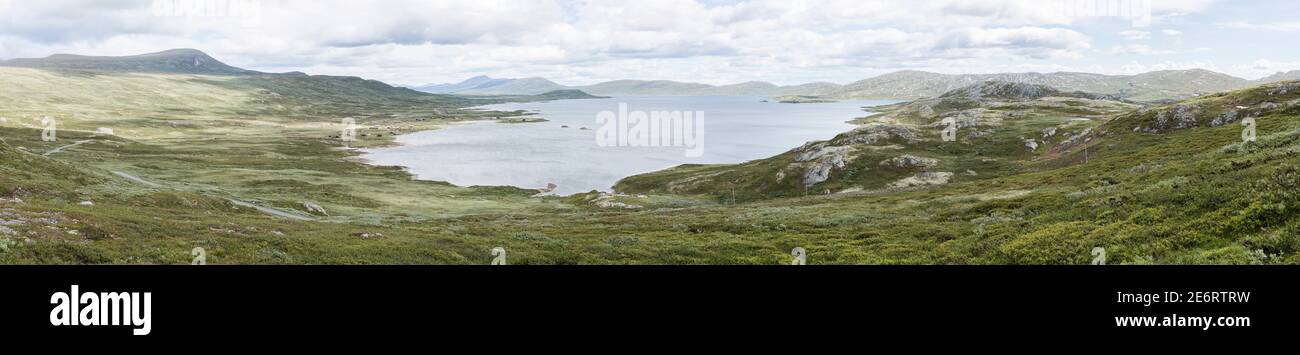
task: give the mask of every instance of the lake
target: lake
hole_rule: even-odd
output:
[[[442,129],[397,136],[396,141],[401,146],[364,150],[364,156],[371,164],[407,167],[418,179],[447,182],[460,186],[515,186],[525,188],[542,188],[552,183],[558,186],[554,193],[565,195],[595,190],[608,191],[621,178],[687,164],[739,163],[778,155],[811,141],[828,139],[855,127],[845,121],[869,115],[861,108],[889,104],[897,101],[859,100],[812,104],[784,104],[764,101],[764,97],[662,97],[656,96],[505,104],[485,106],[480,109],[508,111],[521,110],[539,113],[534,118],[545,118],[548,122],[511,124],[489,121],[460,124]],[[671,111],[697,113],[693,119],[671,120],[632,118],[632,125],[618,126],[616,120],[597,121],[602,110],[610,119],[618,116],[621,103],[629,114],[621,116],[635,117],[635,112]],[[638,120],[661,128],[649,135],[658,146],[632,146],[647,141],[645,130],[638,132],[633,128]],[[663,138],[670,132],[675,132],[677,140]],[[691,137],[703,138],[694,143]],[[611,140],[615,137],[631,139]]]

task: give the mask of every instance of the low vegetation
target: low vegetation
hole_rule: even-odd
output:
[[[1300,264],[1300,198],[1298,83],[1285,82],[1149,108],[1110,98],[1059,94],[933,98],[890,106],[859,121],[860,129],[771,158],[737,165],[682,167],[626,179],[617,188],[622,194],[591,193],[565,197],[535,196],[537,191],[503,187],[468,188],[415,180],[400,168],[364,165],[356,149],[391,144],[394,134],[438,128],[453,122],[507,118],[518,114],[464,109],[509,98],[473,98],[426,94],[353,78],[306,76],[229,76],[162,73],[116,73],[0,68],[0,233],[0,264],[189,264],[192,248],[205,248],[208,264],[489,264],[493,247],[505,247],[509,264],[789,264],[791,248],[806,247],[810,264],[1087,264],[1093,248],[1105,247],[1110,264]],[[339,138],[343,118],[353,118],[359,126],[356,142]],[[42,141],[42,117],[58,121],[57,142]],[[1257,141],[1242,144],[1243,119],[1256,121]],[[954,141],[942,140],[948,121],[957,127]]]

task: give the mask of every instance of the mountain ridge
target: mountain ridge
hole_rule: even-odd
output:
[[[300,72],[278,73],[268,73],[240,68],[228,65],[197,49],[181,48],[149,53],[124,56],[94,56],[70,54],[55,54],[42,58],[18,58],[0,61],[0,67],[17,67],[38,69],[116,72],[163,73],[178,74],[217,75],[230,76],[253,75],[306,76]]]
[[[843,85],[821,82],[784,86],[762,81],[753,81],[724,85],[718,85],[662,80],[617,80],[582,86],[567,86],[539,77],[513,79],[495,78],[480,75],[458,83],[415,86],[410,89],[427,93],[490,96],[513,95],[538,95],[556,91],[578,90],[598,96],[654,95],[677,96],[803,96],[822,99],[888,99],[911,100],[934,97],[977,83],[993,81],[1042,85],[1065,92],[1085,92],[1143,102],[1158,102],[1183,99],[1275,82],[1300,79],[1300,71],[1282,72],[1254,81],[1203,69],[1155,71],[1133,75],[1112,75],[1072,72],[1036,73],[945,74],[914,70],[897,71]],[[41,58],[19,58],[0,61],[0,67],[18,67],[55,70],[158,73],[234,76],[308,76],[302,72],[268,73],[230,66],[199,50],[183,48],[129,56],[90,56],[70,54],[56,54]]]
[[[738,96],[779,96],[792,95],[838,99],[900,99],[909,100],[933,97],[981,82],[994,81],[1042,85],[1066,92],[1085,92],[1151,102],[1183,99],[1279,81],[1300,79],[1300,71],[1281,73],[1254,81],[1203,69],[1156,71],[1131,75],[1111,75],[1079,72],[963,74],[946,74],[915,70],[904,70],[888,73],[842,85],[828,82],[818,82],[784,86],[762,81],[753,81],[723,85],[715,85],[665,80],[638,80],[626,79],[603,82],[590,85],[566,86],[546,80],[553,85],[515,92],[508,83],[500,83],[487,88],[469,88],[454,93],[468,95],[538,94],[543,92],[564,89],[578,89],[592,94],[609,96],[636,95],[692,96],[701,95]],[[492,79],[497,81],[536,80],[541,78],[522,79]],[[428,92],[451,93],[422,89],[428,86],[416,86],[415,89]],[[441,84],[441,86],[456,86],[484,76],[479,76],[458,84]]]

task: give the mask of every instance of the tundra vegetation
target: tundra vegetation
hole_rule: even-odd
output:
[[[1105,247],[1109,264],[1300,264],[1300,187],[1300,82],[1279,82],[1158,104],[1002,81],[980,82],[933,97],[884,107],[856,121],[860,128],[771,158],[733,165],[685,166],[624,179],[614,192],[551,197],[518,187],[465,187],[415,180],[401,168],[366,165],[355,148],[392,144],[395,135],[466,121],[520,118],[522,112],[489,112],[468,108],[486,103],[586,95],[572,92],[540,97],[472,97],[421,93],[358,78],[236,73],[199,74],[0,67],[0,236],[0,264],[190,264],[194,247],[205,248],[207,264],[490,264],[494,247],[508,249],[510,264],[790,264],[792,248],[805,248],[808,264],[1088,264],[1092,248]],[[44,117],[57,121],[57,141],[42,140]],[[355,142],[340,134],[347,117],[357,122]],[[1253,142],[1242,142],[1247,125],[1258,134]],[[955,140],[940,139],[950,129]]]

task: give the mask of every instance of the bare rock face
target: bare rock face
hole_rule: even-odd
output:
[[[869,125],[856,129],[831,141],[832,145],[841,146],[855,144],[865,144],[870,145],[892,139],[900,139],[910,143],[915,142],[917,139],[914,133],[909,129],[905,127],[878,123],[874,123]]]
[[[1238,112],[1234,111],[1227,111],[1219,115],[1210,123],[1211,127],[1218,127],[1227,124],[1232,123],[1237,121],[1239,116]]]
[[[892,183],[889,187],[896,189],[904,189],[916,187],[943,185],[949,183],[954,174],[950,172],[924,172]]]
[[[1039,143],[1034,139],[1025,139],[1024,142],[1026,147],[1032,152],[1032,151],[1036,151],[1039,146]]]
[[[918,111],[918,115],[923,118],[928,118],[926,119],[933,118],[936,114],[933,108],[929,105],[925,105]]]
[[[808,167],[803,176],[802,182],[805,187],[810,187],[823,182],[829,179],[832,170],[838,168],[842,168],[844,164],[826,163],[817,163]]]
[[[303,206],[306,211],[312,214],[324,216],[329,216],[325,209],[319,205],[311,202],[303,202]]]
[[[795,157],[795,161],[800,162],[807,162],[819,160],[828,157],[841,157],[853,148],[846,146],[833,146],[822,143],[816,143],[808,145],[801,149],[802,153]]]
[[[533,196],[540,196],[548,194],[554,192],[558,187],[556,184],[552,183],[548,183],[546,187],[537,189],[538,193]]]
[[[929,168],[937,166],[939,164],[939,160],[931,158],[918,157],[913,155],[901,155],[901,156],[883,161],[878,165],[902,169],[921,168]]]
[[[1158,133],[1173,130],[1197,127],[1199,124],[1195,112],[1200,110],[1200,106],[1194,105],[1176,105],[1172,109],[1158,112],[1152,125],[1142,130],[1151,133]]]
[[[1087,128],[1079,133],[1070,137],[1061,143],[1061,146],[1069,146],[1086,140],[1086,139],[1092,132],[1093,128]]]
[[[1285,95],[1292,92],[1300,91],[1300,83],[1291,82],[1279,86],[1269,91],[1267,95],[1274,96],[1281,95]]]
[[[846,146],[834,146],[824,142],[808,145],[800,149],[804,151],[795,158],[796,162],[805,165],[801,183],[806,187],[816,185],[829,179],[832,170],[842,168],[846,165],[848,153],[852,151],[852,147]]]
[[[600,193],[599,196],[592,200],[593,205],[599,208],[606,209],[639,209],[643,206],[629,204],[617,201],[614,199],[619,196],[606,193]]]

